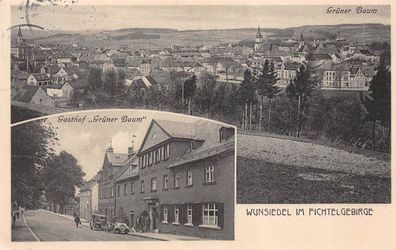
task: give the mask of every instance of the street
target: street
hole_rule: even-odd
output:
[[[40,241],[132,241],[151,240],[151,239],[130,235],[122,235],[104,232],[105,231],[95,231],[91,230],[87,227],[81,225],[77,229],[74,222],[65,218],[39,210],[29,210],[24,213],[24,215],[28,226],[34,234],[30,233],[28,228],[24,227],[23,215],[17,221],[16,230],[12,230],[12,241],[36,241],[34,233]]]

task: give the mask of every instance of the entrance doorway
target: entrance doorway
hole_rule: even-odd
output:
[[[158,229],[158,225],[159,215],[157,212],[157,207],[155,206],[150,206],[150,222],[151,220],[150,227],[150,231],[156,231]]]
[[[131,229],[135,227],[134,226],[135,220],[134,215],[135,217],[134,212],[131,211],[130,217],[130,221],[129,226]]]

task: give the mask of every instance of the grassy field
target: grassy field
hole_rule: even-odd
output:
[[[391,195],[390,162],[386,157],[371,157],[334,148],[310,143],[261,136],[243,135],[238,135],[237,196],[237,203],[265,203],[269,204],[302,203],[390,203]]]

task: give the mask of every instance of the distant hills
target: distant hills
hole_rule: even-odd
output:
[[[81,30],[77,32],[72,31],[40,30],[22,30],[25,39],[36,39],[38,42],[68,44],[77,42],[83,45],[90,46],[106,47],[131,46],[138,48],[147,47],[158,47],[169,46],[173,44],[193,46],[206,44],[207,45],[212,45],[220,43],[237,43],[242,40],[254,40],[256,32],[256,28],[225,29],[209,30],[184,30],[153,28],[125,28],[127,29],[109,30]],[[271,39],[300,38],[301,33],[306,40],[334,38],[338,34],[344,37],[347,41],[358,42],[364,41],[368,43],[375,42],[390,42],[390,25],[376,24],[341,24],[339,25],[325,25],[293,27],[283,29],[265,28],[260,28],[265,39]],[[12,32],[12,38],[15,39],[18,30],[14,29]]]

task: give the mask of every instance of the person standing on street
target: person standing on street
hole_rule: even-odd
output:
[[[76,215],[74,220],[76,224],[76,228],[78,228],[78,226],[80,223],[80,219],[78,215]]]
[[[16,218],[16,214],[14,213],[12,213],[12,216],[13,226],[15,226]]]

